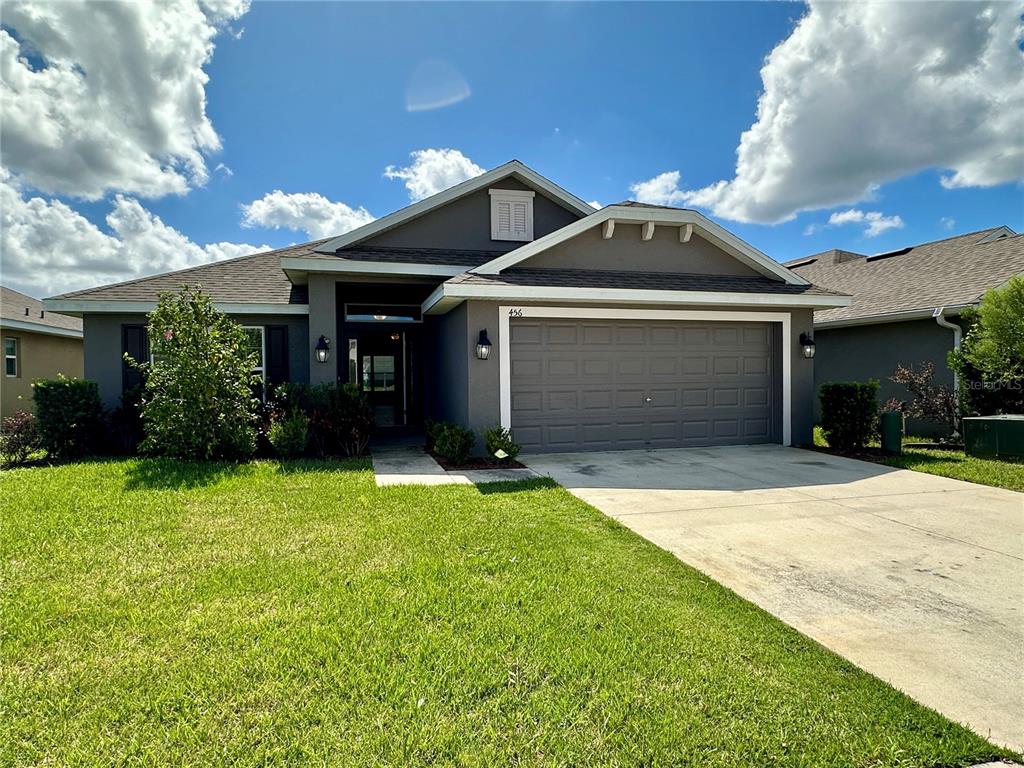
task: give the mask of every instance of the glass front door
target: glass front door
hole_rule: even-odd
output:
[[[401,333],[360,337],[359,362],[359,384],[374,409],[377,425],[383,427],[405,424],[405,390],[403,356],[405,346]]]

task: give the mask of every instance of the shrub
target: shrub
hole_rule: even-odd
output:
[[[876,433],[878,408],[877,401],[878,381],[871,380],[867,382],[835,382],[823,384],[820,389],[820,397],[822,416],[822,429],[829,446],[841,450],[854,450],[863,448]]]
[[[433,452],[439,428],[443,426],[444,422],[437,422],[431,419],[424,419],[425,446],[426,452]]]
[[[184,287],[179,294],[168,293],[161,295],[157,308],[149,315],[148,331],[154,360],[153,364],[133,362],[146,373],[142,406],[142,414],[145,437],[140,447],[146,453],[171,456],[184,459],[249,458],[256,448],[256,413],[259,402],[254,393],[259,378],[252,373],[256,361],[247,337],[241,326],[214,308],[209,298],[201,290]]]
[[[131,454],[135,452],[145,436],[142,423],[141,412],[142,397],[143,391],[141,385],[125,391],[121,396],[119,404],[109,415],[109,427],[110,447],[113,452],[123,454]]]
[[[365,452],[375,426],[375,414],[365,394],[354,384],[346,384],[337,389],[337,408],[335,412],[335,427],[339,446],[346,456],[359,456]]]
[[[1024,276],[1019,275],[1012,278],[1004,285],[986,292],[976,311],[964,313],[967,320],[973,321],[968,333],[962,344],[962,351],[965,357],[991,381],[1024,381]]]
[[[924,361],[915,372],[913,367],[898,365],[890,380],[905,387],[913,398],[908,404],[897,401],[901,405],[897,410],[905,416],[928,419],[938,422],[947,426],[951,432],[958,433],[959,429],[960,413],[955,391],[950,387],[934,382],[934,365],[929,361]],[[886,406],[893,405],[891,400]]]
[[[330,384],[285,383],[279,386],[273,394],[278,406],[283,411],[299,410],[309,417],[309,440],[318,456],[341,452],[349,457],[364,454],[375,425],[375,416],[366,396],[353,383],[340,387]]]
[[[484,436],[488,455],[496,458],[501,462],[510,463],[515,460],[521,450],[521,446],[514,441],[511,431],[498,425],[485,431]]]
[[[285,416],[279,416],[272,418],[271,425],[268,431],[268,440],[278,455],[287,458],[291,458],[301,455],[305,450],[308,441],[310,418],[300,410],[295,410]]]
[[[40,449],[41,445],[40,436],[37,421],[34,415],[20,410],[3,420],[0,432],[0,452],[5,466],[15,466],[25,463],[31,455]]]
[[[463,464],[467,461],[476,438],[475,434],[471,430],[465,429],[454,423],[446,422],[436,426],[434,452],[452,464],[457,465]]]
[[[36,406],[36,417],[42,446],[53,458],[70,459],[85,456],[95,449],[102,431],[102,418],[103,410],[96,382],[82,379],[70,379],[59,375],[57,379],[39,380],[33,383],[33,396]]]

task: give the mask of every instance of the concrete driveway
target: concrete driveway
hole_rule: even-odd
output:
[[[523,461],[540,474],[548,475],[577,496],[843,656],[924,703],[1001,744],[1024,750],[1024,494],[780,446],[558,454],[526,457]]]

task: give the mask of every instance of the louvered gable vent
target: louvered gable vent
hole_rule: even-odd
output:
[[[531,191],[490,189],[491,203],[491,235],[493,240],[532,241],[534,236],[533,231],[533,201],[535,193]]]

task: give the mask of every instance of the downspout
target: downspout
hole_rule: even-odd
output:
[[[933,312],[933,316],[939,326],[949,329],[953,331],[953,349],[958,352],[961,348],[962,334],[962,328],[957,324],[951,322],[944,317],[944,307],[936,307]],[[960,402],[961,394],[959,384],[959,377],[956,371],[953,371],[953,390],[958,412],[961,407]],[[954,426],[954,434],[958,433],[959,416]]]

